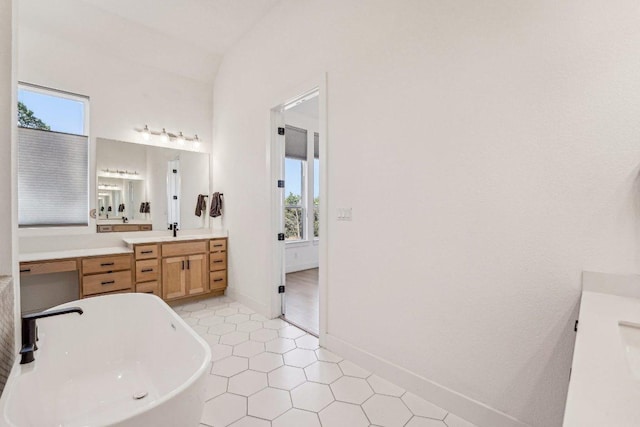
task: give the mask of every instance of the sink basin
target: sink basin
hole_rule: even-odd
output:
[[[622,321],[618,321],[623,347],[627,361],[633,376],[638,381],[640,381],[640,323]]]

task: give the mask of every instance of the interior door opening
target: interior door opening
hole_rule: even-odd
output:
[[[284,123],[284,148],[281,159],[284,185],[281,189],[282,207],[281,211],[284,240],[282,261],[284,292],[282,296],[282,318],[289,322],[314,335],[319,336],[319,284],[320,264],[319,260],[320,214],[320,162],[323,161],[320,157],[319,91],[315,89],[284,105],[282,119]]]

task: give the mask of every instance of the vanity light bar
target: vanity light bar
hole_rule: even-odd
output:
[[[120,188],[118,185],[112,184],[99,184],[98,187],[99,190],[120,190]]]
[[[120,170],[102,169],[98,174],[98,176],[108,178],[113,178],[135,180],[142,180],[144,179],[142,175],[136,171]]]
[[[185,141],[191,141],[197,149],[202,141],[195,133],[193,137],[185,136],[182,131],[175,133],[166,131],[163,127],[161,131],[157,131],[150,129],[145,123],[144,128],[140,129],[135,129],[136,131],[141,133],[144,140],[147,141],[150,139],[151,135],[160,136],[162,142],[168,143],[169,141],[174,140],[181,145],[183,145]]]
[[[140,174],[136,171],[120,170],[111,170],[107,168],[108,169],[102,169],[102,172],[109,173],[113,173],[123,175],[138,175]]]

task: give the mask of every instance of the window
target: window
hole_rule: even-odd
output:
[[[89,168],[88,155],[89,149],[88,128],[88,98],[30,85],[20,84],[18,90],[18,221],[20,227],[88,226],[89,196]]]
[[[285,139],[285,205],[284,209],[285,221],[285,239],[289,241],[305,240],[306,198],[305,172],[307,153],[307,130],[297,128],[290,126],[286,126]]]

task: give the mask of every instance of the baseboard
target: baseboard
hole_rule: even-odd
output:
[[[322,340],[327,349],[345,358],[411,392],[480,427],[529,427],[529,425],[511,416],[432,381],[350,344],[341,339],[329,334],[324,334]]]
[[[239,292],[232,288],[226,288],[225,294],[236,301],[264,316],[270,319],[270,311],[266,305],[258,301]]]
[[[286,273],[290,273],[316,268],[320,267],[318,262],[311,262],[313,263],[301,264],[287,266],[285,270]]]

